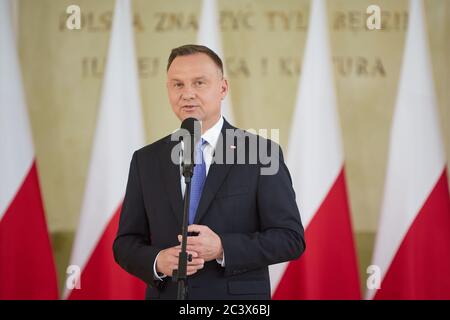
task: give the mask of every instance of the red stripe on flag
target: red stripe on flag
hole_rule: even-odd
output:
[[[343,169],[305,231],[306,249],[304,254],[298,259],[290,262],[273,296],[274,299],[361,299],[361,296],[357,263],[350,218],[350,212],[348,204],[345,180],[344,169]]]
[[[121,209],[121,205],[115,213],[90,257],[85,267],[82,271],[80,281],[81,288],[72,290],[68,299],[75,300],[104,300],[108,299],[133,300],[140,300],[144,299],[146,286],[144,282],[123,270],[114,260],[112,247],[117,232]],[[149,261],[149,268],[153,268],[152,267]]]
[[[375,299],[450,299],[450,199],[446,171],[445,169],[407,233],[400,246],[381,284],[381,289],[376,292]]]
[[[35,162],[34,161],[24,181],[0,222],[0,299],[58,299],[57,280],[51,245],[47,229]]]

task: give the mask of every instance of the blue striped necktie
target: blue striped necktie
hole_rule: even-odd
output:
[[[191,189],[189,211],[189,224],[193,224],[202,193],[202,192],[206,178],[206,166],[204,160],[203,153],[203,149],[207,142],[207,141],[202,138],[196,145],[195,152],[195,163],[193,175],[191,182]]]

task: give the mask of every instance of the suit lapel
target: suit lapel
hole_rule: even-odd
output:
[[[161,172],[166,190],[166,192],[168,195],[171,207],[181,229],[182,224],[183,204],[180,182],[181,181],[180,170],[180,165],[177,163],[173,163],[171,159],[171,155],[173,148],[180,148],[177,141],[171,141],[169,136],[166,142],[165,148],[160,156]]]
[[[222,154],[215,152],[214,158],[223,156],[222,161],[216,159],[210,166],[201,197],[195,218],[193,223],[198,224],[206,213],[215,196],[234,163],[226,164],[225,162],[227,150],[232,150],[227,152],[233,152],[233,159],[236,159],[236,149],[231,149],[234,139],[226,138],[227,134],[227,129],[236,129],[229,124],[225,119],[218,142],[215,149],[222,148]]]

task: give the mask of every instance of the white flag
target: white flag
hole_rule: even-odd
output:
[[[372,287],[366,298],[385,299],[450,299],[450,202],[445,164],[445,159],[440,132],[436,99],[422,0],[411,0],[408,30],[396,104],[391,131],[391,137],[386,180],[381,215],[372,264],[381,270],[381,289],[377,291]]]
[[[81,267],[81,288],[68,292],[70,299],[144,299],[145,287],[142,281],[128,274],[115,263],[112,250],[112,246],[118,226],[120,211],[126,187],[130,160],[134,151],[144,145],[144,133],[142,123],[141,107],[134,41],[131,5],[129,0],[116,0],[115,8],[108,55],[105,71],[99,111],[87,181],[81,213],[70,264]]]
[[[343,156],[334,82],[333,69],[330,52],[326,6],[324,0],[312,0],[310,20],[296,106],[294,113],[289,143],[287,163],[290,170],[300,212],[305,229],[306,251],[299,259],[287,263],[271,266],[271,279],[274,299],[360,299],[359,279],[346,188]]]
[[[52,250],[46,224],[31,133],[21,76],[19,61],[12,25],[10,0],[0,0],[0,299],[58,299],[57,279]]]

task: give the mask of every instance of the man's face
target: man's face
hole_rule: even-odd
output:
[[[219,118],[220,114],[221,102],[228,92],[228,86],[227,82],[222,75],[220,69],[208,55],[201,53],[191,55],[175,57],[167,73],[167,85],[169,101],[176,116],[182,121],[187,118],[192,117],[196,118],[201,121],[203,130],[210,128]]]

